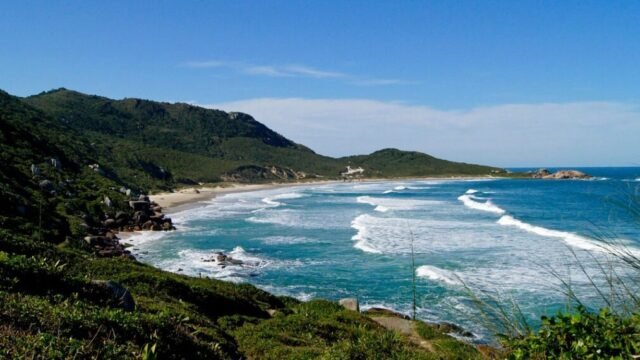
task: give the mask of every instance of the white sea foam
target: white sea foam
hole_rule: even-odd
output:
[[[357,230],[357,234],[352,237],[352,240],[356,241],[354,247],[366,252],[379,254],[383,252],[372,246],[369,242],[369,235],[366,223],[367,219],[372,218],[368,215],[364,214],[357,217],[351,222],[351,227]]]
[[[428,186],[395,186],[393,189],[384,191],[383,194],[397,193],[400,192],[407,190],[424,190],[432,188]]]
[[[455,272],[439,268],[434,266],[428,265],[422,265],[416,269],[416,275],[420,277],[426,278],[430,280],[442,282],[449,285],[461,285],[463,284],[459,276]]]
[[[504,214],[505,210],[497,206],[490,201],[492,200],[487,200],[486,202],[482,202],[474,201],[471,195],[466,194],[458,197],[458,201],[459,200],[467,207],[472,209],[477,210],[499,214]],[[477,197],[474,198],[478,199]],[[474,189],[469,189],[472,190]]]
[[[469,189],[464,193],[467,194],[474,194],[478,192],[478,190],[474,189]]]
[[[508,215],[504,215],[496,222],[499,224],[505,226],[513,226],[528,232],[536,234],[541,236],[561,239],[568,245],[579,249],[599,252],[619,254],[629,253],[635,255],[635,256],[640,255],[640,252],[635,249],[629,247],[621,248],[614,245],[601,242],[582,236],[573,233],[549,229],[543,227],[537,226],[523,222]]]
[[[374,210],[380,212],[386,212],[390,210],[412,210],[443,203],[440,201],[428,200],[405,199],[376,197],[366,196],[360,196],[355,200],[359,203],[368,204],[375,207]]]
[[[206,276],[234,282],[243,282],[248,277],[254,276],[260,272],[262,268],[272,265],[273,261],[265,259],[249,253],[239,246],[226,253],[234,259],[242,261],[242,264],[229,264],[222,266],[213,259],[215,256],[215,251],[223,251],[222,249],[202,250],[187,249],[176,252],[178,256],[164,259],[157,262],[158,266],[169,271],[186,274],[194,276]]]
[[[283,203],[276,200],[280,200],[295,199],[304,197],[306,195],[299,193],[284,193],[282,194],[278,194],[270,197],[266,197],[261,200],[264,203],[270,206],[276,207],[279,206],[283,205]]]
[[[294,236],[269,236],[267,237],[259,238],[259,240],[269,245],[288,245],[305,244],[318,242],[319,241],[308,237]]]

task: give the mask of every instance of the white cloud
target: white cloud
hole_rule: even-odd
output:
[[[218,68],[229,69],[242,74],[273,77],[293,77],[323,79],[339,79],[349,84],[363,86],[397,85],[415,83],[398,79],[388,79],[369,77],[364,77],[348,74],[341,72],[325,70],[309,66],[297,64],[283,65],[262,65],[250,64],[239,62],[230,62],[214,60],[206,61],[190,61],[182,64],[187,67],[197,69]]]
[[[311,147],[319,153],[336,156],[369,152],[387,147],[421,151],[447,159],[504,166],[637,165],[640,161],[638,138],[640,134],[640,107],[630,104],[611,102],[588,102],[496,105],[456,110],[445,110],[399,102],[389,102],[361,99],[260,98],[209,105],[207,107],[246,112],[287,137]]]

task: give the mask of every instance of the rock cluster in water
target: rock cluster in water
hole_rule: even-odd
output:
[[[552,174],[549,170],[542,168],[531,174],[531,178],[544,179],[587,179],[592,177],[580,171],[574,170],[560,170]]]

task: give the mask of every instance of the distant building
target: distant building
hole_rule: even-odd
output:
[[[355,168],[351,168],[350,166],[346,166],[346,171],[342,172],[341,175],[343,177],[356,177],[361,176],[364,172],[365,170],[361,167]]]

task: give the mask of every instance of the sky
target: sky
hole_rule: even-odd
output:
[[[388,147],[425,152],[446,159],[507,167],[528,166],[640,166],[640,1],[241,1],[24,1],[3,2],[0,8],[0,88],[21,97],[60,87],[116,98],[132,97],[177,102],[248,113],[278,132],[325,155],[338,156],[367,153]]]

